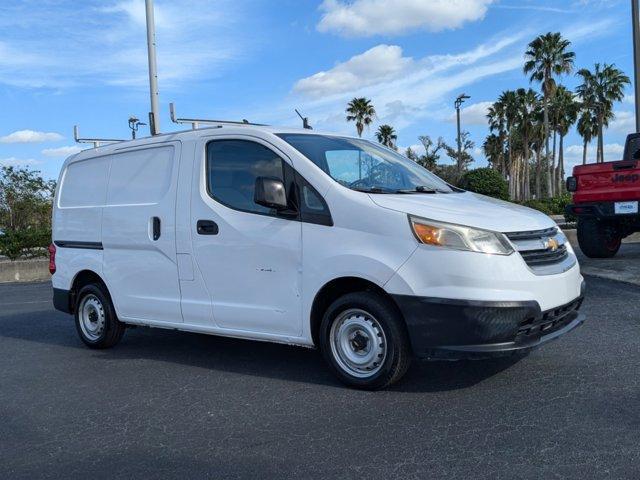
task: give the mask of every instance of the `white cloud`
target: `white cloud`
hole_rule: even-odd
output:
[[[486,101],[473,104],[461,109],[461,122],[463,126],[467,125],[486,126],[488,121],[486,116],[489,108],[494,102]],[[448,120],[451,122],[456,122],[456,113],[454,112],[449,116]]]
[[[382,44],[372,48],[330,69],[299,80],[294,87],[295,92],[318,98],[349,92],[361,91],[370,86],[389,84],[396,82],[416,83],[425,81],[429,77],[460,67],[469,66],[494,55],[521,40],[522,34],[503,38],[497,41],[480,45],[466,52],[454,55],[431,55],[418,60],[403,56],[401,47]],[[517,52],[517,59],[521,62],[521,51]]]
[[[494,0],[356,0],[352,2],[348,2],[341,0],[324,0],[320,7],[324,13],[317,27],[319,31],[336,33],[346,36],[364,36],[405,34],[412,31],[423,30],[434,32],[461,27],[466,22],[481,20],[485,15],[488,7]]]
[[[66,146],[55,148],[44,149],[41,153],[46,156],[51,157],[67,157],[74,154],[78,153],[83,150],[78,146]]]
[[[414,63],[413,59],[402,56],[402,50],[399,46],[387,45],[382,44],[372,48],[361,54],[353,57],[346,62],[340,63],[330,70],[320,72],[298,81],[293,88],[297,92],[314,96],[321,96],[349,91],[392,79],[408,72]]]
[[[61,141],[64,137],[58,133],[34,131],[32,130],[20,130],[7,135],[0,137],[0,143],[38,143],[50,141]]]
[[[614,120],[610,122],[609,129],[616,132],[621,133],[626,135],[635,131],[635,113],[630,111],[619,111],[615,112],[615,116]]]
[[[148,83],[144,0],[107,0],[97,7],[95,2],[45,2],[36,9],[26,9],[17,2],[0,4],[0,27],[3,33],[0,43],[0,83],[27,88],[62,88],[101,84],[146,88]],[[174,88],[186,81],[194,81],[221,75],[221,68],[231,62],[239,62],[255,40],[255,29],[249,28],[254,18],[242,11],[247,7],[231,0],[160,0],[155,3],[160,89]],[[243,28],[237,28],[241,19]]]
[[[583,149],[582,145],[575,144],[564,147],[564,157],[565,171],[567,175],[571,174],[574,165],[582,165]],[[624,145],[617,143],[604,144],[604,161],[613,161],[622,159],[624,151]],[[597,145],[595,139],[587,147],[587,163],[595,163]]]
[[[0,159],[0,166],[7,166],[18,167],[33,166],[42,164],[42,162],[38,160],[32,159],[21,159],[14,157],[10,157],[8,158]]]

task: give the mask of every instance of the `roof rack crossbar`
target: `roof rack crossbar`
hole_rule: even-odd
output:
[[[170,112],[170,116],[173,123],[180,124],[191,124],[194,130],[198,128],[200,124],[211,124],[218,125],[222,124],[241,125],[266,126],[266,124],[252,123],[247,120],[237,121],[220,120],[206,119],[184,118],[176,118],[175,106],[173,102],[169,104]]]
[[[109,144],[123,142],[127,140],[119,139],[93,138],[80,138],[79,133],[79,129],[78,125],[74,125],[74,139],[76,143],[92,143],[94,146],[94,148],[98,148],[102,144]]]

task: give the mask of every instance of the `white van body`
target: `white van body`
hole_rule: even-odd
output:
[[[100,280],[107,289],[119,322],[306,346],[318,346],[320,322],[329,303],[341,294],[364,288],[387,296],[403,315],[415,355],[433,358],[506,351],[535,346],[582,323],[577,311],[582,298],[583,280],[573,250],[551,219],[538,211],[468,192],[418,194],[414,195],[356,191],[335,180],[282,136],[318,135],[315,131],[226,125],[157,136],[86,150],[67,159],[60,174],[53,213],[53,239],[55,247],[54,302],[58,309],[72,313],[77,309],[77,294],[83,282]],[[321,213],[255,212],[233,185],[233,178],[249,175],[230,164],[217,168],[212,193],[207,151],[213,148],[223,156],[225,147],[259,148],[281,159],[288,172],[311,189],[296,190],[320,196],[310,202]],[[512,248],[512,253],[500,255],[423,244],[412,230],[412,218],[498,233]],[[521,337],[528,325],[540,330],[529,339],[504,338],[493,328],[507,317],[487,314],[500,311],[519,312],[517,332]],[[441,329],[456,331],[494,330],[488,337],[454,339]],[[564,254],[537,265],[535,254],[555,251],[559,246]],[[550,326],[541,324],[545,314],[553,318]],[[424,328],[418,324],[437,311]]]

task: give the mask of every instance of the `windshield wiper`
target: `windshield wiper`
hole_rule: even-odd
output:
[[[425,187],[426,186],[417,186],[413,189],[406,189],[396,190],[395,194],[396,193],[405,194],[410,194],[423,193],[427,194],[446,193],[450,193],[441,189]]]
[[[387,194],[396,193],[394,190],[380,187],[368,187],[364,188],[360,187],[361,188],[352,188],[353,190],[366,193],[383,194]]]

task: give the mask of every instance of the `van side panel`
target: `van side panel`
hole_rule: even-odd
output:
[[[182,322],[176,257],[175,218],[176,190],[180,152],[180,143],[174,142],[115,153],[110,156],[112,164],[108,183],[107,198],[103,213],[102,232],[104,275],[111,287],[111,294],[119,317],[124,321],[141,322],[148,320],[166,322]],[[159,235],[154,237],[154,222]]]

